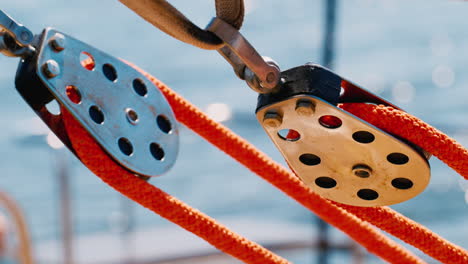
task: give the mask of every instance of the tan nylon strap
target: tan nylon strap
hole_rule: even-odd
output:
[[[147,21],[164,32],[179,40],[203,49],[213,50],[221,48],[224,42],[211,32],[201,29],[193,23],[173,6],[165,0],[118,0],[139,15]],[[239,30],[243,22],[244,12],[244,5],[243,0],[216,0],[216,13],[218,17],[230,24]]]
[[[244,0],[215,0],[216,12],[217,17],[221,19],[229,24],[238,30],[241,28],[243,21],[244,15]]]

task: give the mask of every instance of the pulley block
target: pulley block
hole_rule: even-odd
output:
[[[258,120],[276,146],[280,151],[293,171],[300,177],[303,182],[323,197],[342,203],[359,206],[384,206],[402,202],[412,198],[424,190],[430,179],[429,155],[418,147],[403,141],[337,107],[337,103],[352,102],[362,102],[395,106],[342,78],[325,68],[318,65],[308,64],[281,73],[281,81],[279,92],[259,95],[258,107],[256,113]]]
[[[75,117],[113,159],[125,168],[140,176],[157,176],[165,172],[174,164],[178,152],[179,138],[177,124],[172,109],[159,89],[142,74],[122,61],[55,29],[47,28],[29,44],[31,52],[23,57],[19,65],[16,78],[16,87],[25,100],[60,139],[73,151],[63,127],[60,115],[54,115],[47,110],[46,105],[55,100]]]

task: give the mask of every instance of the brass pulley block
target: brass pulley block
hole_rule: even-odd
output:
[[[286,160],[288,164],[301,179],[307,185],[323,197],[342,203],[359,206],[384,206],[402,202],[412,198],[424,190],[430,179],[430,168],[424,152],[419,148],[408,144],[343,110],[335,106],[339,102],[365,102],[392,105],[345,80],[328,70],[316,65],[306,65],[283,72],[280,91],[275,94],[260,95],[259,104],[256,115],[258,120]],[[345,93],[339,93],[343,87]]]

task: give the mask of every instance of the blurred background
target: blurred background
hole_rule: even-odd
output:
[[[39,263],[239,263],[230,257],[221,254],[200,239],[122,197],[92,174],[56,141],[15,90],[14,79],[18,60],[1,56],[0,61],[0,74],[2,125],[0,131],[0,190],[8,193],[17,200],[24,211],[32,234],[34,257]],[[337,73],[387,99],[453,137],[463,145],[468,147],[468,34],[464,34],[468,2],[444,0],[340,0],[336,7],[336,44],[332,64]],[[49,26],[60,30],[115,56],[132,62],[149,72],[278,161],[284,161],[255,119],[256,94],[234,75],[231,67],[217,52],[201,50],[178,41],[157,30],[115,0],[92,1],[23,0],[2,2],[0,8],[36,33]],[[317,241],[324,235],[313,214],[241,166],[182,126],[179,160],[172,170],[150,182],[213,217],[247,237],[268,246],[295,263],[378,263],[382,262],[350,242],[346,235],[332,228],[327,231],[327,243]],[[247,14],[241,32],[261,54],[275,59],[283,70],[309,62],[322,63],[326,0],[245,0]],[[437,159],[431,158],[432,179],[427,189],[415,199],[391,207],[461,246],[468,249],[468,228],[464,222],[468,215],[468,183]],[[175,1],[170,1],[197,24],[203,28],[214,15],[214,1]],[[3,262],[13,264],[16,240],[12,220],[7,216],[10,244]],[[63,217],[68,209],[71,220],[63,233]],[[410,249],[430,263],[438,263],[412,248]],[[318,244],[327,250],[321,251],[314,248]]]

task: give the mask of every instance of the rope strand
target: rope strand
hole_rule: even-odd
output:
[[[108,156],[66,109],[62,107],[61,111],[67,132],[74,148],[81,161],[94,173],[114,189],[141,205],[202,238],[220,250],[237,258],[246,263],[259,264],[285,264],[289,262],[283,258],[273,253],[259,245],[233,232],[213,219],[197,210],[192,208],[186,204],[156,187],[137,177],[132,173],[117,165],[113,159]]]
[[[390,107],[365,104],[349,103],[342,106],[343,109],[378,127],[383,130],[400,137],[408,140],[429,152],[449,166],[463,177],[468,180],[468,151],[460,144],[440,131],[419,119],[411,115]]]
[[[143,72],[149,79],[159,87],[170,103],[178,120],[220,149],[275,186],[329,223],[340,229],[373,253],[392,263],[424,263],[421,259],[385,236],[370,225],[370,223],[415,246],[434,258],[447,263],[468,263],[468,252],[436,235],[424,227],[408,219],[387,207],[373,208],[365,208],[336,204],[321,197],[314,193],[291,172],[262,153],[253,146],[220,124],[213,121],[198,109],[153,77]],[[66,110],[62,109],[62,115],[67,132],[77,154],[86,166],[108,184],[131,199],[204,239],[219,249],[247,263],[288,263],[287,261],[253,242],[232,232],[212,219],[159,189],[136,177],[115,163],[97,144],[92,138]],[[380,116],[376,119],[398,120],[398,116],[415,121],[407,114],[400,111],[366,108],[366,104],[350,104],[343,107],[359,113],[361,109],[371,117],[382,111],[388,111],[387,115]],[[457,170],[464,172],[464,162],[458,162],[460,157],[464,157],[466,150],[457,146],[455,141],[443,138],[442,153],[448,149],[458,149],[457,154],[445,158],[450,165],[455,160]],[[419,126],[413,127],[412,133],[418,132],[422,135],[432,129],[422,129],[419,122]],[[393,124],[393,126],[408,129],[407,127]]]
[[[155,78],[134,66],[138,70],[144,74],[158,86],[166,97],[175,112],[177,119],[212,144],[291,197],[326,221],[345,232],[358,242],[366,246],[366,242],[362,243],[362,236],[368,235],[363,233],[351,235],[346,227],[340,226],[342,219],[333,219],[332,210],[328,205],[329,201],[315,194],[308,188],[290,171],[272,160],[249,143],[222,125],[212,120],[194,106]],[[423,141],[426,133],[431,138],[427,142],[413,142],[434,154],[449,163],[462,173],[468,168],[466,161],[468,157],[467,151],[454,140],[439,132],[434,134],[435,129],[409,114],[396,110],[391,110],[385,115],[367,108],[373,106],[366,104],[345,104],[344,108],[364,119],[368,118],[370,122],[378,127],[388,122],[392,129],[404,132],[411,127],[410,133],[397,134],[411,141],[411,137],[418,137]],[[442,261],[448,258],[461,259],[461,263],[468,262],[468,252],[464,249],[452,251],[451,248],[460,249],[459,247],[440,237],[433,239],[429,234],[428,229],[416,223],[417,227],[411,223],[404,225],[407,230],[397,229],[398,222],[382,224],[381,220],[387,216],[383,211],[370,212],[361,207],[354,207],[357,211],[361,210],[361,218],[386,231],[400,230],[393,235],[413,245],[435,259]],[[436,145],[441,149],[428,148],[424,145],[436,144],[430,141],[440,140],[444,142]],[[398,117],[416,122],[405,126],[399,123],[401,121]],[[374,250],[368,248],[368,250],[382,257],[385,253],[378,249]],[[423,239],[417,242],[410,236],[414,230],[419,233],[414,235]],[[444,251],[447,255],[440,254],[433,248],[448,248]],[[387,208],[393,214],[406,221],[407,219],[391,209]],[[456,149],[453,155],[448,153]],[[426,243],[430,240],[432,244]],[[386,126],[381,128],[386,130]],[[340,204],[338,208],[343,208]]]

